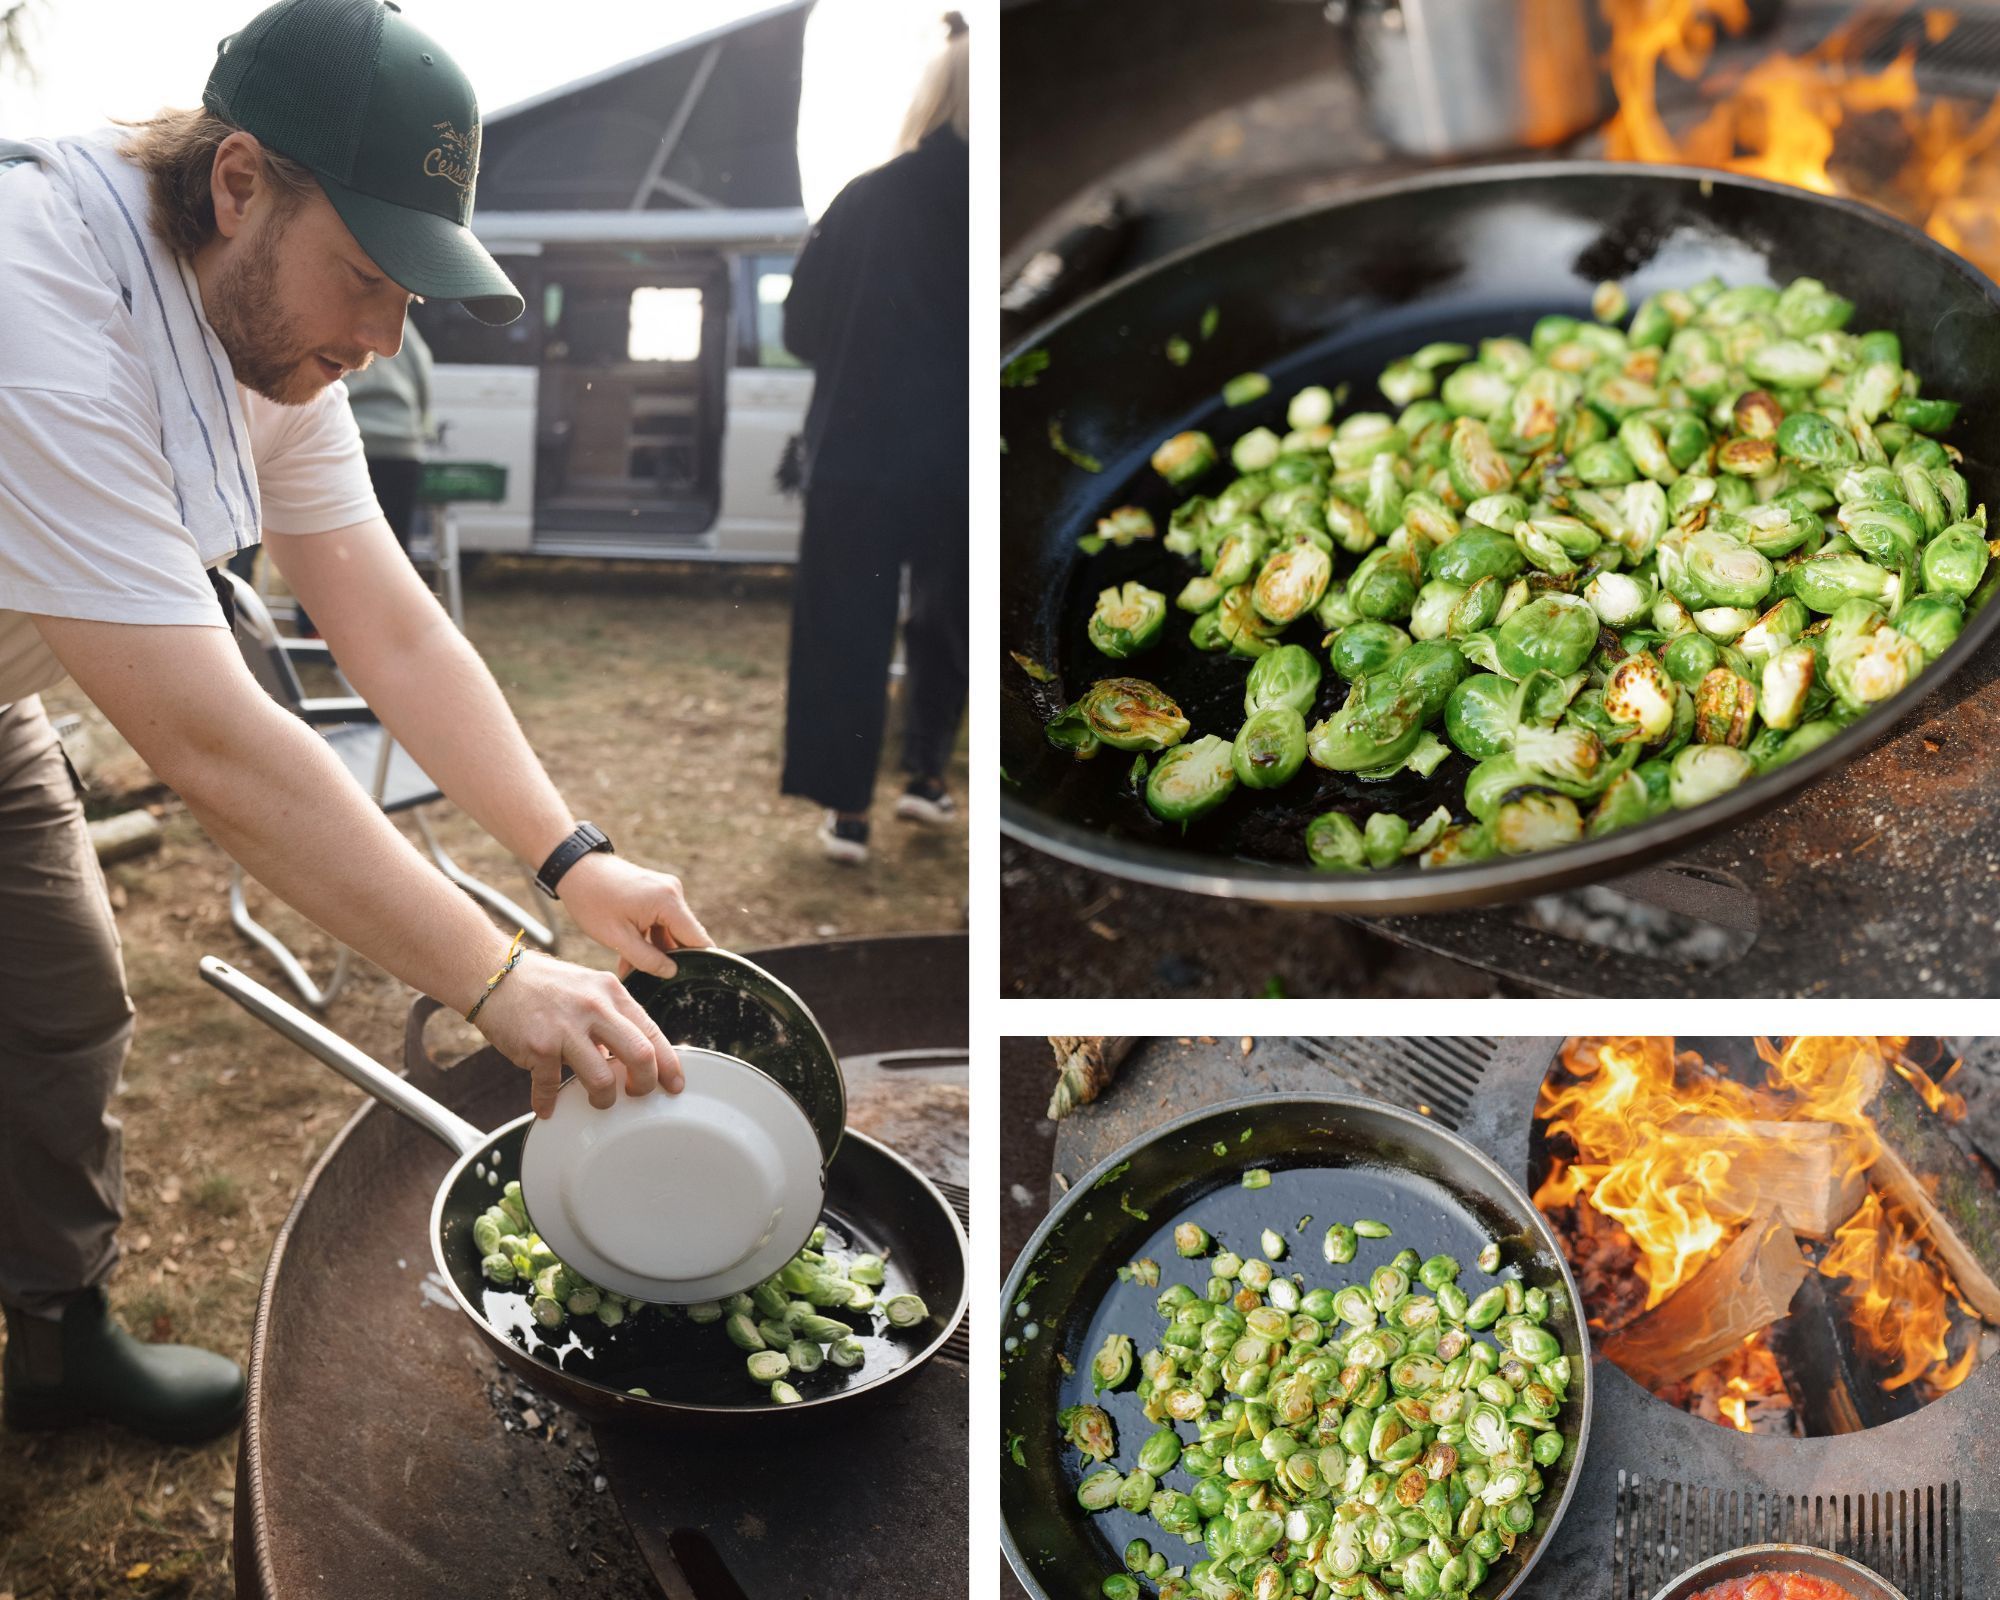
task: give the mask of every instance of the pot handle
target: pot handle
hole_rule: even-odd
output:
[[[384,1067],[332,1030],[216,957],[207,956],[198,963],[201,977],[278,1033],[314,1055],[358,1087],[417,1124],[459,1154],[467,1156],[490,1142],[486,1134]]]
[[[413,1003],[406,1023],[404,1047],[404,1067],[406,1072],[414,1072],[420,1067],[440,1071],[444,1070],[443,1065],[429,1051],[425,1042],[425,1033],[430,1018],[445,1007],[430,996],[419,994]]]

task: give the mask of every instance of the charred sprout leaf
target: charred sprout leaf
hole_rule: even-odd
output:
[[[1064,436],[1059,417],[1051,417],[1048,426],[1048,439],[1052,449],[1070,463],[1088,472],[1099,473],[1103,470],[1101,462],[1096,458],[1072,446]]]
[[[1018,651],[1009,651],[1010,657],[1033,681],[1044,683],[1054,681],[1056,675],[1052,670],[1030,657]]]
[[[1032,387],[1050,364],[1050,353],[1045,349],[1037,348],[1024,352],[1003,365],[1002,380],[1003,387]]]

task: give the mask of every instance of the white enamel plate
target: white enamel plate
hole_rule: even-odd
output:
[[[676,1046],[687,1084],[681,1094],[625,1095],[604,1111],[590,1106],[582,1083],[573,1077],[559,1091],[553,1116],[531,1123],[522,1150],[520,1183],[532,1226],[561,1260],[598,1286],[650,1303],[689,1304],[745,1291],[778,1270],[805,1244],[824,1207],[824,1177],[820,1144],[807,1114],[783,1087],[744,1061],[704,1049]]]

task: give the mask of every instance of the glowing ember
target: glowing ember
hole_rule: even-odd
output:
[[[1659,67],[1689,81],[1706,69],[1720,33],[1740,34],[1750,21],[1744,0],[1600,0],[1613,37],[1607,64],[1619,106],[1607,130],[1607,152],[1613,159],[1683,163],[1755,175],[1825,194],[1852,195],[1899,215],[1990,272],[2000,265],[2000,97],[1980,113],[1943,100],[1924,104],[1916,82],[1914,45],[1876,72],[1860,65],[1860,41],[1902,6],[1863,6],[1821,44],[1801,55],[1772,54],[1702,89],[1710,104],[1697,122],[1677,134],[1669,129],[1657,103]],[[1895,155],[1893,174],[1850,183],[1841,173],[1842,129],[1877,114],[1891,118],[1891,128],[1870,134],[1872,153]],[[1936,44],[1956,26],[1951,12],[1932,8],[1922,16],[1925,38]]]

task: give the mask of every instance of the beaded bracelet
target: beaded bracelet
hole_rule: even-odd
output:
[[[488,999],[506,977],[514,968],[524,953],[525,929],[518,931],[510,945],[504,965],[488,979],[482,992],[466,1015],[467,1022],[473,1022]]]

